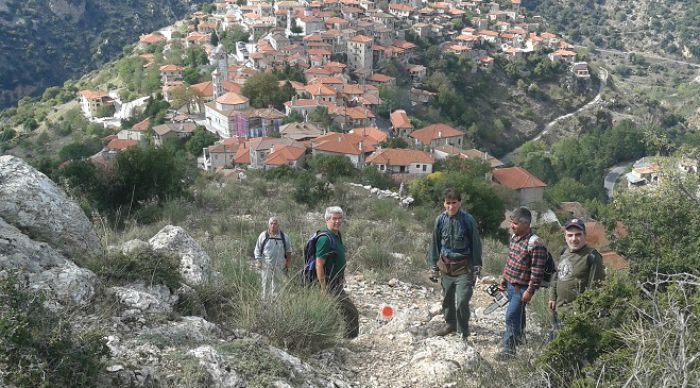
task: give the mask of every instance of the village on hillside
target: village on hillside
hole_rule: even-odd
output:
[[[519,206],[543,203],[546,184],[522,167],[509,167],[488,153],[477,149],[465,149],[465,133],[442,122],[415,128],[404,107],[391,107],[388,121],[380,118],[377,111],[382,102],[380,90],[395,83],[395,78],[381,72],[388,64],[397,65],[411,78],[410,105],[430,104],[436,94],[422,88],[428,72],[425,66],[412,63],[412,58],[420,48],[406,36],[437,40],[441,51],[474,61],[473,72],[490,72],[496,57],[510,59],[535,53],[545,53],[549,61],[565,63],[571,76],[586,81],[590,76],[587,62],[578,62],[574,47],[557,34],[544,31],[543,20],[537,16],[526,17],[519,0],[485,2],[480,0],[428,2],[409,0],[396,2],[360,0],[278,1],[273,4],[259,0],[215,1],[210,13],[196,12],[187,22],[187,34],[174,34],[174,26],[141,37],[133,54],[145,60],[144,67],[154,66],[154,55],[147,50],[155,44],[163,45],[164,52],[174,47],[202,47],[208,57],[211,80],[193,84],[185,82],[186,67],[174,64],[159,65],[162,97],[172,103],[176,98],[182,106],[169,114],[165,123],[153,125],[149,117],[107,139],[105,148],[90,159],[99,163],[110,163],[120,151],[148,142],[158,147],[171,138],[186,139],[202,126],[219,140],[204,148],[197,159],[198,167],[208,171],[218,171],[225,176],[238,176],[243,169],[269,170],[283,165],[302,170],[308,158],[318,155],[338,155],[347,157],[355,168],[373,166],[400,182],[433,173],[435,162],[452,157],[481,160],[491,168],[485,179],[515,192]],[[255,108],[242,92],[247,81],[256,74],[293,69],[303,74],[303,81],[278,80],[278,88],[292,88],[291,98],[283,103],[284,111],[271,106]],[[117,94],[109,91],[83,90],[80,94],[81,107],[87,118],[117,127],[126,114]],[[250,39],[235,43],[235,51],[229,53],[216,37],[234,30],[247,32]],[[600,230],[602,249],[608,245],[600,225],[590,225],[592,230]],[[113,117],[94,119],[106,109],[115,112]],[[391,148],[392,140],[400,140],[409,147]],[[311,116],[323,117],[328,125],[308,120]],[[572,215],[583,216],[586,209],[569,209]],[[610,251],[610,263],[621,259]]]
[[[171,46],[203,47],[213,68],[210,81],[189,85],[183,79],[186,67],[168,63],[159,67],[163,98],[171,103],[175,93],[186,93],[190,98],[168,122],[152,127],[152,144],[159,145],[171,137],[188,138],[199,124],[221,139],[218,143],[204,149],[198,166],[208,171],[245,166],[255,169],[268,169],[283,165],[301,168],[307,155],[327,154],[347,156],[357,168],[372,164],[381,171],[393,174],[430,174],[434,161],[451,156],[484,159],[493,168],[502,168],[503,164],[484,152],[464,149],[464,133],[442,122],[416,129],[402,107],[393,107],[389,121],[378,118],[377,109],[381,103],[380,88],[392,85],[396,79],[380,72],[389,62],[400,64],[411,79],[410,104],[429,104],[435,94],[420,88],[428,72],[424,66],[410,63],[418,45],[405,40],[407,33],[420,38],[438,38],[441,51],[474,60],[474,71],[489,71],[497,54],[510,58],[547,49],[549,60],[570,63],[570,70],[576,77],[589,78],[587,63],[577,61],[573,47],[556,34],[540,31],[542,20],[538,17],[526,18],[518,0],[503,2],[462,1],[446,2],[341,0],[268,2],[251,0],[244,4],[240,1],[216,1],[209,13],[195,12],[186,36],[176,38],[172,28],[141,36],[135,51],[151,67],[155,57],[146,51],[151,45],[164,44],[164,52]],[[291,67],[302,70],[305,82],[288,81],[295,93],[281,111],[271,107],[255,109],[240,90],[254,74]],[[116,119],[127,118],[117,94],[107,91],[85,90],[80,92],[81,107],[88,118],[113,105]],[[146,120],[121,131],[106,146],[105,153],[111,154],[145,141],[150,122]],[[240,28],[250,34],[249,42],[237,42],[235,52],[226,52],[224,45],[212,46],[212,36]],[[383,148],[379,145],[389,138],[402,138],[411,149]],[[325,128],[306,119],[320,109],[332,125]],[[108,118],[96,119],[105,124],[119,126],[119,121]],[[282,124],[284,119],[293,116],[304,121]],[[467,20],[466,13],[478,15]],[[280,81],[281,88],[288,82]]]

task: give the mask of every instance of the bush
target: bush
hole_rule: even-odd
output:
[[[102,357],[107,355],[108,351],[100,335],[93,332],[73,333],[70,324],[45,307],[43,298],[19,283],[15,274],[0,280],[0,376],[4,383],[24,387],[65,387],[88,386],[93,384],[98,373],[103,367]]]
[[[607,279],[607,283],[604,287],[585,292],[578,297],[570,312],[561,316],[563,324],[562,329],[554,340],[547,347],[538,360],[538,364],[545,370],[551,372],[552,379],[560,386],[569,386],[583,375],[584,368],[594,362],[603,354],[620,348],[622,344],[620,334],[616,331],[626,321],[635,314],[630,304],[634,302],[636,293],[626,276],[612,276]]]
[[[321,174],[329,181],[334,182],[338,180],[338,178],[345,177],[351,177],[355,175],[356,171],[353,165],[347,157],[340,155],[317,155],[309,161],[309,166],[315,174]]]
[[[298,177],[295,183],[293,196],[294,200],[298,203],[309,205],[313,205],[325,200],[330,196],[331,190],[327,182],[323,180],[318,179],[309,172],[305,172]]]
[[[334,345],[342,338],[344,331],[344,322],[335,300],[315,287],[306,288],[299,285],[300,281],[293,278],[290,283],[280,292],[275,300],[261,305],[253,330],[269,337],[273,343],[277,344],[296,352],[311,354]]]
[[[344,322],[333,299],[315,287],[309,288],[301,287],[301,280],[295,277],[288,278],[288,282],[279,292],[273,300],[261,300],[261,285],[260,276],[249,268],[249,264],[246,260],[234,258],[218,268],[223,273],[223,280],[217,285],[212,285],[196,288],[200,299],[205,306],[208,319],[218,322],[227,322],[232,325],[267,336],[273,344],[298,352],[309,354],[336,344],[344,332]]]
[[[159,253],[150,252],[131,255],[125,255],[121,253],[116,253],[109,256],[103,260],[99,259],[84,264],[90,269],[98,275],[102,280],[108,284],[118,284],[141,281],[147,285],[164,285],[172,289],[180,287],[182,281],[182,277],[179,271],[180,262],[176,257]]]
[[[365,185],[369,185],[381,189],[390,189],[395,187],[397,185],[395,183],[388,174],[380,172],[375,166],[367,166],[361,170],[360,179],[360,183]]]

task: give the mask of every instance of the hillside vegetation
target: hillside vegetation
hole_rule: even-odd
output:
[[[651,52],[661,55],[669,55],[697,59],[700,54],[700,3],[692,0],[676,0],[654,1],[650,0],[634,1],[606,0],[525,0],[522,4],[534,13],[540,14],[547,20],[548,28],[554,31],[559,31],[577,43],[594,45],[605,48]]]
[[[27,1],[7,0],[0,2],[0,50],[3,54],[0,58],[0,108],[13,105],[23,96],[36,96],[49,86],[61,85],[70,78],[75,78],[108,62],[120,54],[124,46],[136,42],[140,35],[165,26],[183,17],[193,2],[185,0],[63,0],[59,1],[39,0]]]

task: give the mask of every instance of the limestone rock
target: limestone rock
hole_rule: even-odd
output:
[[[36,289],[47,290],[54,296],[61,305],[71,304],[74,305],[86,305],[92,300],[95,294],[95,286],[97,281],[97,277],[92,271],[79,267],[68,260],[64,266],[54,267],[41,272],[30,278],[31,287]]]
[[[456,341],[442,337],[432,337],[424,340],[421,345],[422,349],[413,355],[411,362],[411,372],[421,377],[430,379],[432,381],[443,381],[448,378],[454,373],[461,369],[475,367],[478,360],[478,356],[473,348],[469,346],[462,341]]]
[[[211,272],[211,260],[207,253],[200,246],[185,230],[180,227],[171,225],[167,225],[148,241],[154,252],[156,252],[174,255],[180,260],[180,271],[183,277],[185,283],[191,286],[196,286],[205,284],[210,280]]]
[[[187,316],[176,322],[172,322],[151,328],[145,329],[141,334],[151,337],[157,336],[168,340],[174,344],[177,344],[185,340],[199,344],[220,338],[222,334],[221,330],[219,326],[200,317]]]
[[[112,287],[107,290],[107,293],[113,295],[117,301],[119,303],[130,309],[135,309],[146,315],[166,315],[172,312],[174,304],[177,302],[177,297],[171,294],[167,286],[161,285],[147,287],[141,284],[135,284],[128,287]]]
[[[210,387],[224,388],[245,387],[246,385],[237,374],[235,371],[225,367],[225,360],[213,347],[206,345],[189,351],[188,354],[192,355],[199,360],[201,365],[207,370],[211,378]]]
[[[8,223],[14,226],[34,240],[48,243],[69,258],[87,255],[99,255],[103,252],[101,244],[90,221],[78,205],[67,197],[61,189],[45,175],[35,169],[19,158],[6,155],[0,157],[0,216]]]
[[[46,243],[34,241],[17,229],[0,218],[0,271],[4,271],[18,269],[22,270],[30,287],[39,290],[47,291],[49,305],[55,307],[55,301],[60,305],[84,305],[91,301],[95,293],[96,277],[94,273],[86,269],[80,268]]]

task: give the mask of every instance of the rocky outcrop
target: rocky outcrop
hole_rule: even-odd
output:
[[[107,293],[113,296],[118,303],[128,309],[121,314],[122,318],[129,316],[133,316],[137,317],[158,315],[165,316],[169,314],[173,311],[173,307],[178,300],[177,296],[172,295],[168,287],[161,285],[147,287],[141,284],[135,284],[125,287],[115,286],[107,289]]]
[[[93,227],[83,211],[74,201],[70,200],[62,190],[44,174],[38,171],[17,157],[7,155],[0,157],[0,216],[8,223],[14,226],[33,240],[47,243],[68,258],[102,254],[102,247]]]
[[[210,257],[192,237],[183,229],[177,226],[167,225],[148,241],[154,252],[177,256],[180,260],[180,270],[185,283],[190,286],[195,286],[202,285],[209,281],[212,274]]]
[[[20,274],[31,288],[44,291],[50,306],[57,307],[63,305],[84,305],[91,301],[95,294],[96,280],[95,274],[89,270],[78,267],[48,244],[32,240],[16,228],[0,218],[0,272],[20,270]]]

